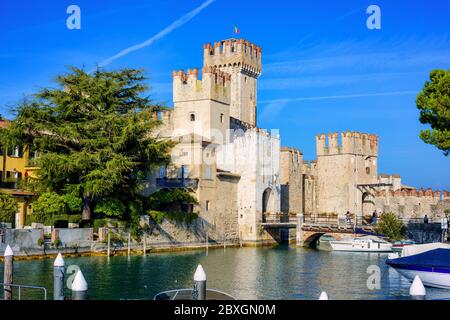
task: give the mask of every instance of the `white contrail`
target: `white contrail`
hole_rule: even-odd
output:
[[[419,92],[415,91],[401,91],[399,92],[388,92],[374,93],[364,94],[342,95],[328,96],[306,97],[293,98],[264,100],[259,102],[262,104],[266,103],[285,102],[308,101],[317,100],[339,99],[352,98],[366,97],[385,96],[407,95],[416,94]]]
[[[198,7],[183,16],[175,21],[165,28],[150,38],[141,43],[135,45],[122,50],[115,55],[102,61],[98,66],[103,67],[109,64],[115,60],[128,54],[132,52],[146,47],[150,45],[157,40],[165,36],[174,30],[180,27],[191,20],[196,16],[204,9],[210,5],[215,0],[207,0],[202,4]]]

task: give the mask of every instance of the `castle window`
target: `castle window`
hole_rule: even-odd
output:
[[[370,174],[370,167],[366,167],[366,174]]]
[[[210,205],[210,201],[208,200],[206,200],[206,207],[205,205],[206,211],[209,211]]]
[[[195,115],[196,114],[192,113],[190,115],[190,121],[193,122],[195,121]]]
[[[222,112],[220,115],[220,122],[223,123],[224,123],[224,115]]]

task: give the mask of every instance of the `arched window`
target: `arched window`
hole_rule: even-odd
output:
[[[196,114],[192,113],[190,115],[190,121],[193,122],[195,121],[195,115]]]

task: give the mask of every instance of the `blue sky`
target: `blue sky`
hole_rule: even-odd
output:
[[[179,0],[149,1],[126,0],[92,1],[85,0],[27,1],[18,0],[0,2],[0,113],[7,117],[12,117],[8,109],[27,95],[52,84],[52,79],[69,65],[82,66],[89,70],[122,50],[151,38],[182,17],[203,4],[204,8],[183,25],[164,33],[148,46],[112,61],[106,68],[145,68],[152,90],[150,94],[156,100],[172,105],[171,70],[202,67],[202,44],[232,37],[233,23],[241,30],[241,36],[263,47],[263,73],[258,84],[258,123],[259,127],[280,129],[283,145],[300,148],[307,160],[315,159],[315,137],[317,133],[351,130],[379,134],[379,173],[396,173],[401,175],[405,184],[438,189],[450,189],[450,159],[432,146],[424,144],[417,136],[422,126],[418,121],[418,112],[415,106],[415,96],[427,79],[429,71],[435,68],[450,68],[450,0],[420,1],[349,0],[337,1],[278,1],[208,0],[183,1]],[[81,30],[69,30],[66,26],[66,8],[74,3],[81,8]],[[381,30],[369,30],[366,26],[367,6],[377,4],[381,9]]]

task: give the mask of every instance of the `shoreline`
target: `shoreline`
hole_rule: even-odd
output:
[[[187,245],[149,246],[146,250],[146,254],[172,252],[195,251],[210,249],[215,250],[217,249],[245,247],[265,247],[276,246],[278,243],[242,243],[242,246],[238,243],[231,243],[229,244],[208,244],[208,247],[204,244],[192,245]],[[41,260],[55,258],[61,252],[64,258],[69,257],[92,257],[107,256],[107,248],[94,251],[92,250],[78,252],[81,248],[76,249],[72,249],[76,252],[62,252],[65,250],[48,250],[51,252],[39,254],[20,254],[14,256],[14,261],[20,261]],[[124,256],[128,255],[128,247],[121,247],[119,248],[111,248],[110,257],[119,256]],[[141,248],[130,248],[130,256],[144,255],[142,245]],[[0,255],[0,261],[4,262],[4,257]],[[70,248],[66,249],[70,251]]]

